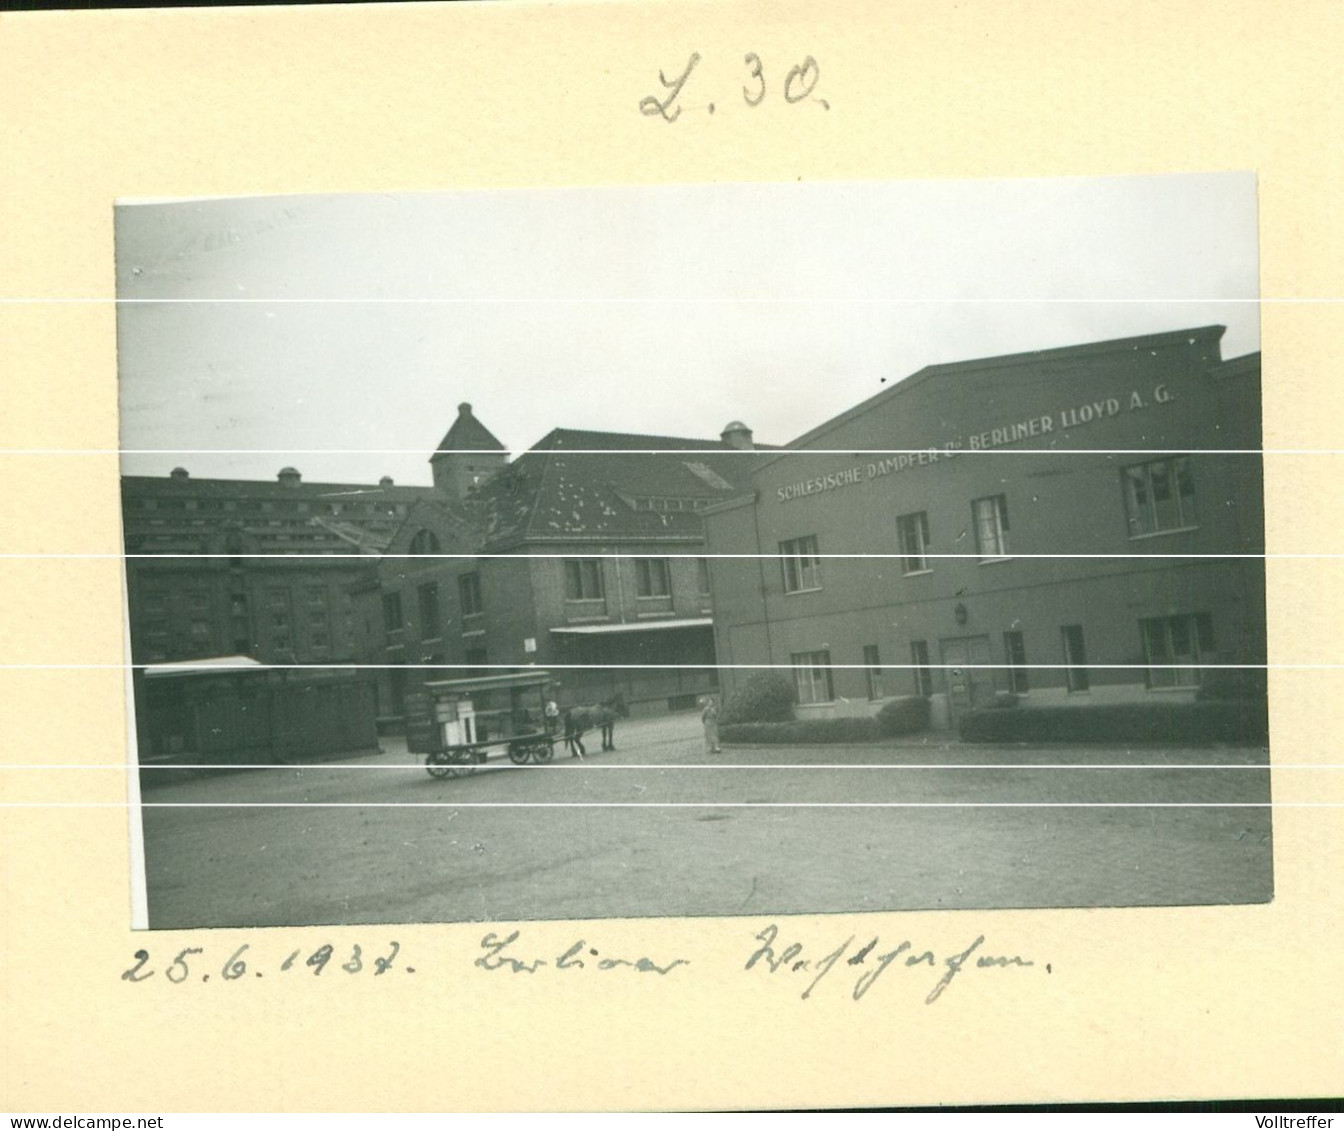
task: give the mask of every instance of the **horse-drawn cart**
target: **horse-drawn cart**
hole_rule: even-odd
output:
[[[426,771],[436,779],[468,775],[494,755],[506,756],[513,764],[544,763],[553,759],[556,735],[547,729],[545,707],[551,675],[544,671],[531,671],[425,683],[423,692],[407,696],[407,730],[409,751],[426,755]]]

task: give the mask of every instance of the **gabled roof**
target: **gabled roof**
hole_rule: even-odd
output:
[[[1210,373],[1220,364],[1219,343],[1227,328],[1220,325],[1208,325],[1187,330],[1174,331],[946,363],[929,365],[906,377],[841,414],[817,426],[785,445],[785,450],[804,448],[890,399],[901,397],[928,380],[953,381],[983,372],[1055,364],[1115,353],[1133,353],[1166,349],[1194,350],[1205,358]]]
[[[487,481],[470,499],[482,522],[483,544],[493,550],[538,541],[696,541],[703,537],[699,509],[741,493],[757,460],[750,451],[741,451],[722,441],[556,428],[525,454]]]
[[[472,406],[468,403],[464,402],[458,406],[458,416],[439,444],[431,460],[450,452],[487,450],[488,451],[506,451],[505,446],[472,414]]]

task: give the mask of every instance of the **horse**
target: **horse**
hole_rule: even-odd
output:
[[[582,735],[590,729],[601,729],[602,751],[614,751],[614,724],[617,719],[628,717],[628,710],[622,693],[618,693],[598,704],[575,706],[564,712],[566,742],[572,755],[581,757],[587,753],[582,741]]]

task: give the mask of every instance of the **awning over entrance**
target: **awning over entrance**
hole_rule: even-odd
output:
[[[667,619],[637,622],[592,624],[550,628],[551,633],[558,635],[599,635],[701,627],[711,627],[713,622],[711,617]]]

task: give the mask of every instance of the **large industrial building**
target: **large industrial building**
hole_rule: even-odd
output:
[[[861,714],[892,695],[926,695],[951,718],[1009,691],[1028,704],[1192,697],[1211,663],[1264,664],[1266,651],[1264,543],[1259,355],[1221,360],[1221,326],[927,367],[755,463],[748,492],[703,511],[714,598],[716,650],[727,691],[741,682],[748,665],[776,665],[792,676],[801,715]]]

